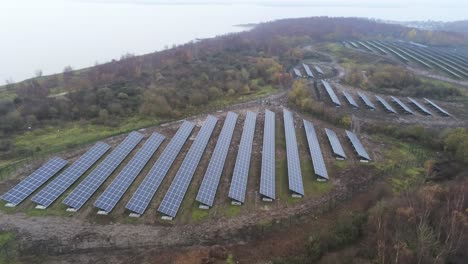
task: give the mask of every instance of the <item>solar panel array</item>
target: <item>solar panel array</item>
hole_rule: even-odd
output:
[[[57,157],[54,157],[14,187],[11,189],[0,198],[14,205],[16,205],[20,203],[46,182],[63,168],[67,165],[67,161]]]
[[[387,101],[381,97],[377,95],[375,95],[375,96],[379,102],[383,105],[387,112],[393,113],[397,113],[393,108],[393,107],[389,105]]]
[[[275,113],[274,113],[266,109],[265,114],[265,119],[263,139],[263,145],[262,160],[261,169],[260,190],[260,194],[272,199],[275,199]]]
[[[391,99],[403,109],[403,111],[409,114],[414,114],[412,110],[406,105],[397,98],[393,96],[391,96]]]
[[[194,124],[185,120],[161,155],[155,163],[150,171],[140,185],[126,206],[127,209],[139,214],[143,214],[161,183],[181,149],[194,128]]]
[[[286,143],[287,157],[288,177],[289,189],[294,192],[298,194],[304,195],[304,190],[300,165],[298,149],[293,118],[291,112],[283,108],[283,113],[285,132]]]
[[[306,120],[303,120],[304,126],[309,147],[310,154],[311,156],[315,174],[323,178],[328,179],[328,174],[323,157],[317,136],[315,130],[315,129],[312,123]]]
[[[227,116],[225,120],[224,124],[219,136],[218,141],[212,155],[210,162],[206,171],[198,193],[196,199],[196,201],[209,206],[213,206],[213,203],[222,173],[234,130],[238,116],[235,112],[228,112]]]
[[[236,161],[233,174],[228,197],[239,202],[244,202],[248,176],[249,172],[250,163],[252,146],[255,129],[256,119],[256,114],[252,112],[247,112],[246,118],[244,124],[242,136]]]
[[[296,68],[293,69],[293,70],[297,77],[302,77],[302,75],[300,71],[301,70],[299,70]]]
[[[120,164],[138,144],[143,139],[143,135],[137,132],[132,132],[127,137],[114,151],[107,156],[103,162],[99,164],[97,168],[92,171],[65,199],[63,203],[73,208],[78,209],[87,202],[87,201],[97,190],[103,183],[115,170]]]
[[[451,114],[450,114],[442,108],[436,104],[432,101],[426,98],[423,99],[443,115],[447,116],[451,116]]]
[[[160,205],[158,211],[168,216],[175,217],[181,204],[202,156],[218,120],[216,117],[209,115],[187,154],[167,192]]]
[[[308,65],[307,65],[303,63],[303,66],[306,72],[309,77],[314,78],[314,76]]]
[[[411,103],[417,107],[423,114],[428,115],[432,115],[432,113],[421,104],[415,100],[409,97],[408,98],[408,99],[410,102]]]
[[[348,137],[357,153],[359,157],[363,158],[367,160],[371,160],[368,154],[362,145],[360,141],[354,133],[347,130],[346,131],[347,137]]]
[[[49,206],[61,195],[77,180],[94,164],[111,148],[109,145],[102,142],[98,142],[89,150],[77,160],[69,167],[62,173],[53,180],[44,188],[32,197],[32,201],[45,207]]]
[[[367,108],[374,109],[375,109],[375,106],[369,99],[366,95],[360,92],[358,92],[359,97],[362,99],[365,104]]]
[[[356,108],[360,108],[359,107],[358,105],[354,99],[348,92],[344,91],[343,90],[343,94],[347,100],[350,105]]]
[[[165,138],[163,135],[157,133],[153,133],[146,141],[142,147],[132,159],[127,164],[95,202],[94,206],[99,208],[109,213],[115,206],[136,178],[159,147]]]
[[[341,106],[341,103],[335,93],[333,89],[327,81],[322,80],[322,84],[323,84],[329,96],[333,103],[337,106]]]
[[[335,155],[340,156],[338,157],[346,158],[345,152],[344,151],[336,134],[333,130],[326,128],[325,127],[325,131],[330,144]]]

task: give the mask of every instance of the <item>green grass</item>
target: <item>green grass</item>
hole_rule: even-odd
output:
[[[15,240],[15,236],[12,232],[8,232],[0,231],[0,264],[5,264],[16,263],[15,257],[16,255]]]
[[[194,222],[200,222],[205,219],[209,216],[209,210],[205,210],[197,208],[193,210],[192,209],[191,220]]]
[[[232,218],[239,215],[241,210],[241,206],[233,205],[232,206],[231,204],[226,207],[225,206],[224,214],[226,217],[231,218]]]
[[[393,191],[400,192],[424,181],[425,173],[424,164],[427,160],[432,159],[434,154],[429,150],[415,144],[412,144],[384,136],[377,136],[379,141],[384,142],[390,147],[385,148],[383,161],[375,163],[375,167],[379,173],[389,177]]]

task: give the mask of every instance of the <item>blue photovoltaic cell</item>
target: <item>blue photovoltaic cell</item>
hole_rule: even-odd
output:
[[[358,92],[359,97],[362,99],[365,104],[367,108],[371,109],[375,109],[375,105],[370,101],[366,95],[360,92]]]
[[[119,201],[135,179],[143,169],[147,163],[154,154],[164,140],[164,136],[157,133],[153,133],[138,152],[122,170],[119,174],[94,203],[94,206],[99,208],[107,212],[111,211]]]
[[[80,209],[97,190],[104,182],[115,170],[120,164],[137,145],[143,139],[143,135],[137,132],[132,132],[127,136],[125,140],[104,159],[104,161],[99,164],[65,199],[63,203],[75,209]]]
[[[275,113],[274,113],[266,109],[265,114],[265,119],[263,141],[262,163],[261,168],[260,195],[261,194],[271,199],[275,199]]]
[[[333,130],[326,128],[325,129],[326,133],[330,144],[335,155],[340,157],[342,158],[346,158],[346,156],[338,138],[336,134]]]
[[[310,154],[311,156],[315,174],[323,178],[328,179],[328,174],[323,157],[317,136],[315,130],[315,129],[312,123],[306,120],[303,120],[304,126],[309,147]]]
[[[322,84],[324,85],[325,89],[329,96],[332,102],[337,106],[341,106],[341,102],[339,100],[330,84],[326,81],[322,80]]]
[[[414,114],[412,110],[397,98],[393,96],[390,96],[393,102],[394,101],[405,113],[410,114]]]
[[[367,160],[371,160],[369,156],[366,151],[362,145],[360,141],[355,134],[347,130],[346,131],[347,137],[348,137],[352,144],[359,157],[363,158]]]
[[[451,114],[450,114],[439,106],[432,101],[426,98],[423,99],[428,103],[434,108],[441,114],[445,116],[451,116]]]
[[[288,177],[289,189],[294,192],[298,194],[304,195],[304,191],[302,177],[301,169],[299,159],[298,148],[296,138],[294,122],[293,117],[291,112],[283,108],[283,113],[285,133],[286,143],[287,157]]]
[[[411,104],[415,105],[423,114],[428,115],[432,115],[432,114],[428,109],[412,98],[408,97],[408,101],[409,100]]]
[[[307,65],[303,63],[303,68],[305,69],[306,73],[309,77],[314,78],[314,76],[308,65]]]
[[[66,166],[67,161],[57,157],[54,157],[22,181],[17,185],[11,189],[0,198],[12,204],[17,205],[25,199],[30,195],[48,180]]]
[[[126,206],[127,209],[139,214],[143,214],[167,173],[171,166],[187,139],[190,135],[194,127],[193,123],[185,121],[178,130],[152,168],[138,188]]]
[[[45,207],[49,206],[61,195],[77,180],[87,171],[110,149],[109,145],[102,142],[98,142],[89,150],[84,154],[62,173],[53,180],[45,187],[34,196],[32,197],[32,201]]]
[[[356,108],[360,108],[359,107],[358,105],[354,99],[348,92],[344,91],[343,90],[343,94],[347,100],[350,105]]]
[[[216,117],[209,115],[203,126],[200,130],[178,171],[157,211],[169,216],[175,217],[186,193],[197,167],[202,156],[218,120]]]
[[[216,193],[223,170],[226,159],[238,116],[237,114],[232,112],[228,112],[227,116],[224,123],[223,127],[219,136],[217,144],[212,154],[210,162],[206,171],[198,193],[196,199],[196,201],[209,206],[212,207]]]
[[[377,99],[385,109],[387,112],[394,113],[398,113],[393,109],[394,108],[390,106],[386,100],[381,97],[377,95],[374,96],[377,98]]]
[[[248,177],[250,164],[252,146],[255,129],[256,119],[256,114],[252,112],[247,112],[246,118],[244,124],[242,136],[236,161],[233,174],[228,197],[239,202],[244,203]]]

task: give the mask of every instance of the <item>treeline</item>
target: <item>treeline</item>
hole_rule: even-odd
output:
[[[119,60],[80,70],[74,70],[70,67],[66,67],[61,75],[42,76],[19,83],[1,87],[17,94],[14,100],[0,100],[0,134],[3,140],[8,140],[9,135],[28,128],[35,128],[42,125],[55,125],[70,121],[95,122],[112,125],[118,123],[121,117],[140,115],[160,117],[176,118],[184,114],[185,110],[217,100],[228,99],[250,94],[267,87],[288,87],[292,80],[288,72],[291,66],[306,58],[320,56],[300,49],[300,45],[308,45],[322,41],[332,41],[380,36],[403,37],[408,33],[408,29],[401,26],[378,23],[368,19],[315,17],[311,18],[280,20],[259,25],[251,31],[232,34],[183,45],[159,52],[141,56],[125,55]],[[431,40],[438,40],[442,35],[444,40],[458,43],[465,41],[464,37],[456,33],[433,32]],[[375,81],[388,79],[375,74]],[[2,141],[0,145],[0,151],[9,145]]]

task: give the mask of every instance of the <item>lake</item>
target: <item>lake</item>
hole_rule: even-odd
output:
[[[429,5],[423,6],[352,7],[319,5],[293,6],[246,4],[148,4],[147,2],[133,3],[63,0],[26,1],[20,0],[2,0],[2,7],[0,11],[0,85],[5,80],[10,79],[16,82],[33,76],[36,70],[41,69],[45,75],[61,72],[65,66],[69,65],[76,69],[92,66],[97,62],[107,62],[129,52],[138,55],[161,50],[174,44],[182,44],[198,38],[207,38],[230,32],[242,31],[246,29],[234,25],[269,21],[282,18],[317,16],[348,16],[369,17],[396,20],[456,20],[466,18],[466,8],[449,7],[443,8]]]

